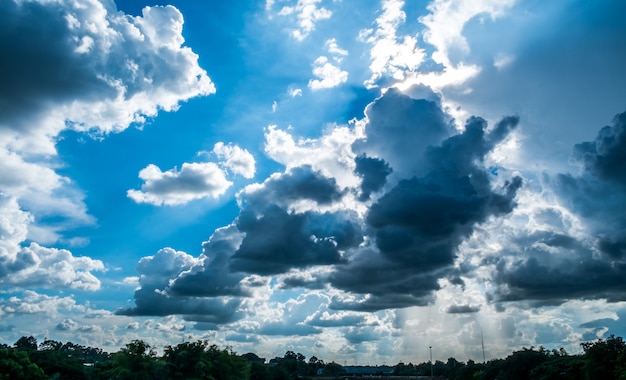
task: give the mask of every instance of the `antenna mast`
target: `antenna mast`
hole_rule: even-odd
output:
[[[484,346],[483,331],[482,326],[481,329],[481,341],[483,357],[483,364],[485,364],[485,350]]]

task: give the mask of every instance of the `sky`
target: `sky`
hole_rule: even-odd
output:
[[[8,344],[28,335],[116,351],[134,339],[143,339],[158,351],[182,341],[204,339],[239,353],[253,352],[268,359],[292,351],[347,365],[418,363],[433,359],[482,360],[482,341],[487,359],[505,356],[524,347],[562,348],[578,354],[581,342],[626,333],[626,27],[624,1],[450,0],[280,0],[223,2],[178,0],[7,0],[0,3],[0,342]]]

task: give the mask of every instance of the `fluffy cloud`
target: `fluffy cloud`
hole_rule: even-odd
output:
[[[174,7],[145,7],[141,16],[133,17],[118,11],[112,1],[89,0],[81,2],[61,0],[57,1],[15,0],[0,3],[0,49],[9,57],[0,74],[0,170],[3,174],[0,180],[3,214],[1,223],[2,245],[0,252],[1,282],[8,285],[96,290],[101,285],[91,272],[103,270],[102,262],[82,257],[75,257],[67,250],[43,247],[39,244],[63,241],[64,230],[70,226],[92,224],[95,220],[87,213],[83,195],[69,178],[60,175],[55,171],[59,166],[55,145],[62,130],[71,129],[100,135],[124,130],[132,124],[141,124],[161,110],[175,111],[181,102],[193,97],[213,93],[215,88],[206,73],[198,64],[198,56],[184,44],[182,14]],[[27,238],[34,242],[27,246],[21,246]],[[55,221],[48,226],[41,220]]]
[[[222,165],[235,174],[239,174],[245,178],[250,179],[254,177],[255,169],[255,159],[247,150],[243,149],[238,146],[229,144],[227,145],[221,142],[215,144],[213,151],[218,158],[218,159],[222,160]]]
[[[415,99],[404,94],[395,88],[391,88],[381,97],[367,107],[365,113],[367,117],[366,131],[364,136],[355,142],[353,149],[360,154],[366,154],[371,157],[385,160],[390,166],[396,178],[409,178],[415,175],[424,175],[424,170],[421,158],[429,146],[439,144],[454,131],[450,116],[443,112],[437,97],[432,94],[434,101],[423,98]],[[412,152],[411,156],[407,157],[406,152]]]
[[[399,0],[383,0],[382,5],[382,12],[375,22],[377,28],[362,30],[359,36],[361,40],[371,45],[370,54],[371,61],[370,68],[372,76],[364,83],[369,86],[376,86],[386,75],[394,81],[400,81],[405,79],[406,75],[415,72],[424,60],[425,52],[417,46],[417,36],[406,35],[402,37],[397,37],[397,30],[406,20],[406,14],[402,9],[405,1]]]
[[[392,88],[367,108],[366,119],[356,123],[352,131],[340,126],[321,138],[295,142],[288,133],[271,128],[266,135],[266,150],[281,161],[288,162],[290,157],[298,157],[301,161],[291,162],[284,172],[272,174],[264,183],[250,185],[238,194],[240,213],[231,226],[218,230],[205,246],[198,263],[172,272],[169,281],[162,280],[158,293],[145,286],[135,294],[138,309],[149,313],[164,313],[162,309],[149,311],[154,302],[145,302],[160,292],[168,294],[169,312],[176,312],[179,302],[192,296],[216,302],[224,296],[247,297],[253,293],[244,280],[246,275],[281,276],[277,290],[301,287],[324,289],[323,282],[334,287],[334,296],[328,304],[332,309],[367,311],[431,304],[443,279],[459,285],[462,281],[454,266],[459,247],[482,222],[510,214],[516,204],[515,199],[522,180],[510,175],[508,180],[495,177],[485,165],[485,158],[517,127],[517,117],[507,117],[489,128],[485,120],[476,117],[468,120],[462,132],[454,134],[447,116],[436,102],[412,98]],[[352,162],[324,172],[315,169],[333,158]],[[357,195],[364,203],[352,210],[332,206],[356,204],[345,200]],[[333,173],[351,178],[352,186],[340,187]],[[279,334],[285,326],[273,323],[267,326],[269,334]],[[386,180],[391,174],[396,176],[392,183]],[[325,145],[333,147],[319,155]],[[407,149],[415,154],[406,156]]]
[[[22,298],[15,296],[0,300],[0,313],[4,315],[9,314],[44,314],[50,316],[56,316],[60,311],[67,310],[84,310],[82,306],[77,305],[75,301],[72,297],[67,297],[49,296],[28,290],[23,293]]]
[[[215,298],[188,296],[170,297],[167,292],[170,281],[181,273],[189,270],[199,264],[199,260],[185,253],[168,248],[164,248],[152,256],[142,258],[137,265],[137,270],[140,274],[140,287],[134,294],[135,306],[115,311],[119,315],[141,316],[146,315],[154,316],[183,315],[185,320],[213,324],[221,324],[231,322],[240,318],[238,310],[241,300],[223,297]]]
[[[139,177],[145,181],[140,190],[128,190],[127,195],[136,202],[153,204],[158,206],[163,205],[178,205],[187,203],[193,200],[205,198],[217,198],[224,193],[232,184],[226,177],[224,172],[215,163],[207,162],[205,163],[184,163],[179,171],[175,168],[163,172],[156,166],[151,164],[139,172]]]
[[[320,56],[313,62],[313,74],[319,79],[313,79],[309,81],[308,86],[313,90],[327,89],[335,87],[347,81],[348,77],[348,72],[341,69],[329,62],[328,58],[324,56]]]
[[[446,67],[453,67],[462,62],[470,48],[463,34],[463,29],[466,23],[477,15],[488,15],[493,18],[497,17],[514,4],[515,0],[484,0],[467,3],[460,3],[448,0],[435,0],[427,8],[432,12],[420,18],[420,22],[428,28],[424,33],[424,38],[426,42],[434,46],[437,50],[431,55],[434,61],[442,64]]]
[[[183,20],[181,13],[174,7],[146,7],[141,17],[131,17],[115,10],[113,3],[90,0],[80,4],[70,1],[47,2],[33,1],[13,1],[3,3],[2,10],[7,19],[2,23],[4,30],[0,44],[12,57],[2,74],[4,87],[18,90],[2,93],[0,102],[6,110],[0,120],[0,124],[19,130],[35,127],[34,118],[53,118],[58,125],[45,133],[51,137],[68,123],[81,130],[96,128],[102,132],[122,130],[131,123],[144,121],[146,117],[155,116],[158,109],[175,110],[179,102],[198,95],[211,94],[215,89],[205,71],[198,66],[197,57],[188,47],[183,46],[182,28]],[[46,18],[47,23],[36,22]],[[30,33],[33,27],[38,33]]]
[[[29,226],[33,220],[32,215],[21,210],[15,198],[7,197],[0,195],[0,210],[2,215],[0,219],[0,284],[28,287],[63,288],[86,290],[96,290],[100,288],[100,281],[94,276],[92,272],[104,270],[104,265],[100,260],[96,260],[86,257],[74,257],[70,251],[64,249],[46,248],[32,241],[29,246],[22,246],[26,239]]]

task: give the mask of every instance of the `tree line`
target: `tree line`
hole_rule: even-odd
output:
[[[174,346],[167,346],[162,355],[158,355],[150,345],[141,340],[134,340],[115,353],[108,353],[98,348],[87,347],[69,342],[64,343],[48,339],[39,344],[33,336],[19,338],[12,346],[0,343],[0,380],[8,379],[33,380],[48,379],[97,380],[102,379],[127,380],[205,379],[212,380],[275,380],[312,379],[316,377],[343,378],[351,374],[345,368],[334,362],[326,363],[314,356],[307,361],[304,355],[288,350],[283,357],[276,357],[268,361],[252,353],[240,355],[229,349],[223,349],[206,341],[184,342]],[[454,380],[482,380],[493,379],[510,380],[525,379],[548,380],[559,379],[578,380],[607,379],[626,380],[626,344],[622,338],[611,335],[607,338],[581,344],[582,354],[570,354],[563,350],[547,350],[542,347],[523,348],[502,359],[494,359],[485,363],[461,362],[451,357],[445,362],[440,361],[415,364],[399,363],[392,367],[387,366],[378,375],[409,376],[430,376],[432,372],[435,378]],[[369,367],[374,376],[378,367]]]

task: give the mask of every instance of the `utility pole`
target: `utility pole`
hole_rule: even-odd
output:
[[[432,346],[429,346],[430,354],[430,358],[431,374],[431,378],[434,378],[433,364],[432,357]]]

